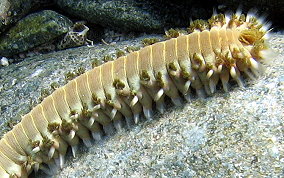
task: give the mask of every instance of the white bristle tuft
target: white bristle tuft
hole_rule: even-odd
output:
[[[251,17],[252,17],[251,14],[248,13],[246,16],[246,22],[248,23]]]
[[[115,116],[117,112],[117,109],[113,108],[110,115],[112,120],[113,119],[114,119]]]
[[[225,29],[227,27],[231,18],[231,14],[227,13],[225,15],[225,21],[226,25],[225,23]]]
[[[216,85],[213,80],[209,80],[209,87],[212,95],[216,90]]]
[[[226,77],[223,75],[220,76],[220,77],[224,91],[227,92],[228,92],[228,82],[229,78],[227,75]]]
[[[218,14],[216,9],[214,8],[213,7],[213,12],[212,16],[216,16]]]
[[[164,102],[157,102],[156,105],[157,110],[162,114],[163,114],[165,110],[165,106]]]
[[[94,111],[100,109],[101,107],[101,105],[99,104],[97,105],[95,105],[93,109]]]
[[[165,89],[161,88],[156,95],[154,99],[154,101],[158,101],[163,95],[164,94],[164,90]]]
[[[259,68],[259,65],[257,61],[256,61],[252,58],[250,58],[250,63],[252,68],[256,70],[260,69]]]
[[[74,138],[76,133],[75,130],[71,130],[68,136],[71,140]]]
[[[25,168],[27,172],[30,172],[32,168],[36,169],[35,168],[35,164],[40,164],[38,163],[34,163],[33,165],[29,164],[27,164]],[[20,174],[19,176],[21,176]],[[32,167],[32,166],[33,166],[33,167]]]
[[[265,32],[268,32],[265,34],[269,34],[269,33],[271,30],[272,23],[270,22],[264,22],[262,27],[259,29]],[[265,38],[268,39],[270,38]]]
[[[267,33],[266,32],[262,38],[263,40],[267,40],[271,38],[271,35],[270,30],[271,30],[273,29],[269,29]]]
[[[213,69],[212,69],[208,71],[207,76],[208,79],[213,75],[214,71]]]
[[[143,106],[143,111],[145,118],[149,120],[152,119],[153,113],[152,109],[147,109],[144,107]]]
[[[250,9],[246,16],[246,22],[250,22],[248,21],[253,17],[255,17],[256,19],[257,15],[257,10],[255,9]]]
[[[267,17],[267,14],[262,14],[262,15],[257,17],[257,20],[260,24],[265,25],[267,20],[266,21]]]
[[[122,125],[122,120],[117,120],[113,121],[114,126],[118,133],[119,132],[121,131],[123,126],[122,127],[123,123]]]
[[[255,80],[256,79],[250,71],[246,70],[244,70],[244,72],[251,80]]]
[[[37,161],[34,165],[34,169],[35,173],[37,173],[39,169],[40,165]]]
[[[76,157],[76,153],[78,149],[78,145],[75,145],[71,146],[72,153],[74,158]]]
[[[209,84],[207,82],[205,85],[204,83],[204,88],[207,95],[210,95],[211,93],[209,86]]]
[[[90,127],[94,124],[95,120],[95,118],[93,117],[91,117],[88,122],[88,124]]]
[[[218,72],[221,73],[223,68],[223,65],[219,65],[217,69]]]
[[[60,166],[61,170],[62,169],[65,162],[65,156],[63,154],[59,154]]]
[[[77,113],[69,117],[73,120],[75,120],[79,118],[79,114]]]
[[[259,56],[260,54],[261,58],[266,59],[262,62],[266,63],[270,63],[269,62],[274,60],[271,60],[276,58],[278,54],[274,51],[271,49],[268,49],[260,51]]]
[[[134,115],[134,122],[136,125],[139,121],[139,117],[140,119],[139,113],[135,114]]]
[[[241,16],[242,12],[242,8],[240,6],[236,11],[236,13],[235,13],[238,18]]]
[[[184,89],[185,92],[188,92],[189,88],[191,84],[191,81],[189,80],[185,82]]]
[[[240,77],[236,77],[235,80],[240,88],[243,88],[244,86],[242,79]]]
[[[235,67],[231,67],[230,72],[230,76],[231,74],[232,78],[236,78],[237,76]]]
[[[256,77],[260,76],[260,74],[258,70],[252,69],[251,70],[255,77],[256,75]]]
[[[183,95],[186,101],[189,102],[191,101],[191,97],[189,93],[187,93]]]
[[[48,157],[50,160],[53,156],[55,152],[55,149],[52,145],[48,153]]]
[[[40,147],[38,146],[34,148],[33,148],[32,152],[35,153],[39,152],[40,151]]]
[[[130,107],[133,107],[139,100],[140,99],[136,96],[134,96],[130,103]]]

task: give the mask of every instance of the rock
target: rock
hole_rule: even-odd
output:
[[[9,64],[9,62],[7,58],[6,57],[2,57],[0,60],[0,64],[3,66],[8,66]]]
[[[193,19],[202,17],[207,19],[212,13],[212,2],[204,3],[189,1],[169,1],[171,0],[164,1],[160,0],[156,1],[144,0],[104,0],[95,1],[91,0],[80,1],[72,0],[59,0],[55,2],[62,10],[68,13],[79,17],[92,23],[99,24],[106,27],[121,31],[155,32],[156,31],[163,32],[165,28],[176,26],[186,27],[190,23],[189,19],[193,17]]]
[[[73,14],[89,21],[90,22],[122,30],[123,31],[127,30],[144,31],[155,30],[160,29],[163,24],[158,16],[150,13],[137,6],[139,5],[145,7],[145,3],[140,3],[140,4],[133,0],[128,1],[122,0],[124,1],[113,0],[115,1],[104,0],[98,1],[88,0],[79,2],[75,0],[59,0],[55,3],[63,10],[67,11],[68,13]]]
[[[42,8],[48,6],[50,6],[52,4],[52,0],[1,0],[0,5],[0,34],[8,28],[10,27],[18,21],[25,16],[31,11],[37,10],[38,8]]]
[[[2,32],[8,27],[12,24],[16,22],[21,18],[26,15],[29,11],[31,9],[33,0],[1,0],[0,7],[0,33]]]
[[[10,29],[5,34],[0,37],[0,54],[4,56],[11,56],[18,53],[26,51],[37,46],[51,41],[57,37],[63,34],[68,32],[70,27],[72,26],[72,21],[62,15],[50,10],[46,10],[31,14],[22,19],[18,22]]]

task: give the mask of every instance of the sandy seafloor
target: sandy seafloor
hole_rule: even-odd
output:
[[[265,73],[257,80],[246,82],[245,88],[240,88],[233,85],[228,93],[224,93],[221,89],[214,95],[203,100],[193,99],[191,103],[186,103],[181,107],[174,107],[170,105],[163,115],[157,113],[152,121],[144,121],[129,129],[124,129],[120,132],[98,143],[94,143],[91,148],[86,148],[82,144],[76,158],[73,158],[69,152],[63,169],[58,171],[53,177],[177,177],[284,177],[284,129],[283,125],[284,115],[284,35],[278,34],[272,34],[270,45],[277,55],[272,57],[265,66]],[[142,37],[118,43],[112,46],[100,45],[91,48],[85,47],[24,59],[26,61],[0,68],[0,117],[1,131],[2,135],[7,128],[7,123],[18,118],[22,114],[29,112],[30,100],[38,98],[41,88],[47,88],[52,81],[58,81],[63,84],[64,72],[83,66],[90,66],[89,58],[102,56],[109,53],[115,53],[115,49],[123,49],[127,46],[140,44]],[[40,173],[37,177],[50,177]]]

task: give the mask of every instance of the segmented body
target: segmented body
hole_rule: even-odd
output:
[[[58,89],[46,98],[29,113],[22,117],[22,121],[18,124],[0,140],[0,177],[14,176],[19,177],[27,177],[33,170],[46,169],[45,165],[52,165],[57,163],[62,167],[67,149],[70,145],[74,155],[80,139],[89,147],[91,138],[100,139],[102,133],[111,134],[113,126],[116,130],[120,130],[123,120],[130,126],[133,121],[137,123],[142,114],[147,118],[151,118],[154,103],[160,112],[164,112],[164,96],[169,97],[175,105],[182,104],[181,96],[188,101],[192,92],[203,98],[203,89],[207,95],[214,94],[218,82],[222,83],[223,89],[228,92],[228,82],[231,77],[242,87],[241,73],[244,73],[252,79],[259,71],[261,66],[258,61],[264,58],[266,30],[262,28],[262,24],[247,17],[235,15],[229,20],[220,16],[213,16],[209,22],[211,27],[205,30],[196,27],[193,33],[148,46],[140,50],[119,58],[114,61],[108,62],[89,71],[71,81],[66,85]]]

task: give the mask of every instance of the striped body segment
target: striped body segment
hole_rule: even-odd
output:
[[[66,85],[58,89],[52,94],[46,98],[29,113],[23,117],[22,121],[18,124],[0,140],[0,177],[27,177],[33,170],[37,171],[39,169],[46,170],[56,164],[62,167],[64,162],[64,156],[69,146],[72,147],[73,156],[81,139],[86,146],[90,146],[92,137],[99,140],[103,134],[112,134],[114,129],[119,131],[125,122],[129,127],[133,122],[137,123],[142,115],[149,120],[152,116],[152,111],[154,104],[161,113],[165,111],[164,100],[165,96],[170,98],[175,105],[181,105],[183,99],[190,101],[192,93],[196,93],[200,97],[213,94],[216,90],[216,86],[221,83],[224,90],[228,92],[228,84],[231,77],[239,86],[243,86],[242,73],[251,78],[258,76],[261,66],[260,61],[264,59],[266,31],[255,24],[251,24],[249,16],[246,20],[239,23],[233,21],[216,21],[216,25],[211,25],[210,29],[201,31],[197,29],[192,33],[148,46],[140,50],[94,68],[71,81]],[[257,30],[262,34],[255,37]],[[243,16],[239,16],[239,22]]]

